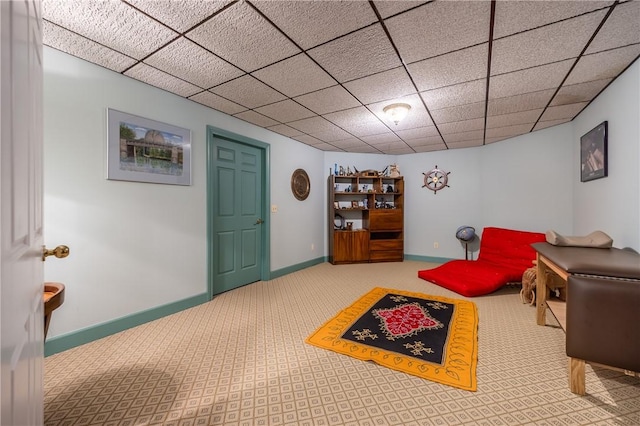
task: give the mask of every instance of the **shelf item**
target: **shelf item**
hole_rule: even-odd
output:
[[[331,175],[328,180],[328,216],[334,222],[329,224],[329,259],[332,264],[367,262],[402,261],[404,256],[404,244],[403,240],[404,226],[404,181],[402,177],[344,176]],[[346,230],[344,224],[351,222],[352,230]],[[338,216],[345,219],[339,221],[333,220]]]

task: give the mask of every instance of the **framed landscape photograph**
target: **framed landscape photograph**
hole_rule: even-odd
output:
[[[593,129],[580,138],[581,164],[581,182],[590,181],[608,176],[608,122],[604,121]]]
[[[112,180],[119,180],[165,184],[184,185],[191,185],[191,134],[190,130],[164,123],[111,109],[107,109],[107,179]]]

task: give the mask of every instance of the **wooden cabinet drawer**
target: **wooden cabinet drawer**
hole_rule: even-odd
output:
[[[387,210],[382,209],[370,211],[369,224],[369,231],[394,230],[399,230],[403,229],[403,211],[399,209],[389,209]]]
[[[381,250],[403,250],[403,240],[399,239],[394,240],[370,240],[370,251]]]
[[[370,261],[402,261],[403,259],[403,250],[378,250],[376,251],[370,251]]]

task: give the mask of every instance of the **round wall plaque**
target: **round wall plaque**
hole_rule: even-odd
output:
[[[291,180],[291,188],[294,195],[296,199],[303,201],[308,197],[310,190],[310,181],[308,176],[304,169],[296,169],[293,173]]]

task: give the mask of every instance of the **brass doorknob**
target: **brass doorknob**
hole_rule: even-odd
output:
[[[65,245],[60,245],[53,249],[48,249],[44,246],[43,245],[42,255],[42,259],[43,261],[49,256],[53,255],[58,258],[64,258],[68,256],[70,251],[69,247]]]
[[[264,223],[264,222],[265,221],[260,218],[258,218],[255,224],[258,225]]]

